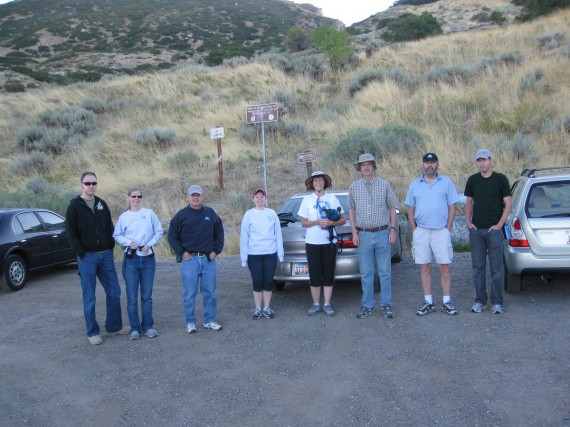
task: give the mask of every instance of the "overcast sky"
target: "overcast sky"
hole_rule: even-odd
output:
[[[341,20],[347,26],[365,19],[372,15],[385,10],[393,4],[395,0],[291,0],[296,3],[310,3],[317,7],[322,9],[324,16]],[[0,0],[0,4],[6,3],[12,0]]]
[[[337,19],[341,21],[347,26],[365,19],[372,15],[385,10],[393,4],[395,0],[291,0],[295,3],[309,3],[321,9],[324,16]]]

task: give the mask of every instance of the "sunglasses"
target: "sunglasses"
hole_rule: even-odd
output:
[[[83,185],[88,186],[95,186],[97,185],[97,181],[93,181],[95,182],[83,182]]]
[[[141,195],[130,195],[131,198],[135,198],[142,199],[143,196]]]

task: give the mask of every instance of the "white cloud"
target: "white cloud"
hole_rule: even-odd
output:
[[[385,10],[393,4],[395,0],[291,0],[295,3],[309,3],[321,9],[324,16],[337,19],[341,21],[348,26],[352,24],[366,19],[372,15]]]

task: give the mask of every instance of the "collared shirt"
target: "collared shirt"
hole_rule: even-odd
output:
[[[452,181],[447,177],[438,174],[434,180],[430,184],[425,180],[425,176],[422,176],[411,183],[404,203],[408,206],[415,208],[414,217],[416,224],[420,227],[430,229],[442,229],[447,227],[449,216],[449,206],[459,202],[459,197]]]
[[[348,207],[355,210],[356,227],[365,228],[370,228],[381,227],[385,225],[390,226],[390,208],[398,208],[399,202],[393,190],[390,185],[386,180],[375,177],[372,181],[368,181],[362,178],[352,183],[349,188],[348,203]]]

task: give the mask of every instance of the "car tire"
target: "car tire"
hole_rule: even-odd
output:
[[[504,290],[508,293],[519,293],[522,289],[522,275],[510,274],[510,273],[505,263],[504,270]]]
[[[281,292],[283,291],[285,286],[285,282],[280,282],[274,281],[274,290],[277,292]]]
[[[24,259],[19,255],[13,254],[8,257],[6,261],[4,266],[5,278],[8,287],[14,291],[18,291],[22,289],[26,283],[28,278],[28,268],[26,263]]]

